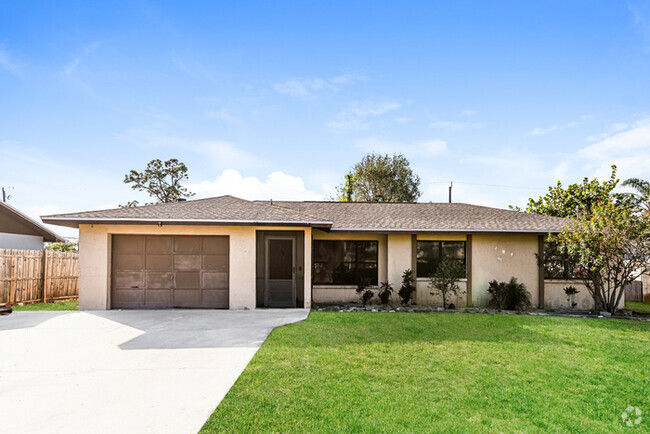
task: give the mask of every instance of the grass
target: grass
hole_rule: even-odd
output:
[[[78,310],[78,303],[76,299],[71,301],[58,302],[48,303],[38,303],[20,306],[18,305],[13,306],[14,311],[67,311]]]
[[[625,303],[626,309],[632,310],[640,312],[649,313],[650,313],[650,303],[636,302],[627,302]]]
[[[312,312],[306,321],[275,329],[203,428],[203,432],[419,432],[533,431],[614,432],[627,430],[621,421],[621,412],[630,405],[638,407],[647,415],[639,428],[650,431],[650,322],[527,316],[519,315]]]

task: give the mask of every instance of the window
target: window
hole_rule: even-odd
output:
[[[439,265],[444,259],[450,259],[462,263],[464,266],[466,262],[466,241],[417,241],[416,246],[417,251],[416,255],[417,261],[417,277],[422,278],[427,278],[432,274],[436,272]]]
[[[378,285],[378,272],[377,268],[378,258],[378,241],[350,241],[328,240],[314,240],[314,285],[357,285],[361,278],[366,278],[371,285]]]
[[[557,244],[558,243],[546,242],[544,244],[544,278],[551,280],[555,279],[564,280],[570,280],[579,278],[575,269],[575,265],[573,261],[571,261],[567,253],[560,248]]]

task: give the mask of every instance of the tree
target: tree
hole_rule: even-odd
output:
[[[463,291],[459,291],[458,281],[466,275],[465,265],[453,260],[445,259],[439,264],[437,271],[430,276],[429,288],[432,289],[430,295],[441,295],[443,300],[443,308],[447,310],[448,302],[448,297],[452,295],[457,295]]]
[[[635,206],[641,210],[646,211],[650,211],[650,182],[636,178],[631,178],[626,180],[622,184],[622,186],[631,187],[637,192],[629,194],[632,201]]]
[[[630,199],[626,195],[612,192],[617,187],[619,180],[616,176],[616,166],[612,165],[612,173],[609,180],[601,182],[596,178],[589,180],[586,176],[581,183],[574,183],[565,188],[559,180],[556,186],[549,187],[548,192],[545,196],[541,196],[537,199],[530,198],[526,207],[525,212],[550,216],[561,217],[574,217],[584,212],[590,213],[593,206],[597,203],[610,201],[610,199],[621,203],[630,204]],[[521,210],[520,208],[511,206],[512,209]]]
[[[584,213],[587,217],[591,215],[591,211],[595,204],[605,202],[617,203],[625,207],[630,208],[634,206],[629,195],[613,192],[620,181],[616,176],[617,169],[615,165],[611,165],[612,172],[609,180],[601,182],[597,178],[591,179],[585,177],[581,183],[570,184],[565,188],[559,180],[555,186],[549,187],[547,194],[536,199],[530,198],[524,212],[566,218],[573,218]],[[551,236],[546,241],[543,254],[537,261],[552,275],[558,277],[571,278],[577,266],[575,258],[563,247],[559,245],[555,237]],[[518,207],[511,206],[511,208],[521,211]]]
[[[401,154],[396,154],[392,156],[369,153],[346,175],[346,181],[337,188],[338,197],[340,201],[368,202],[415,202],[422,195],[419,189],[420,179],[411,169],[409,161]]]
[[[611,201],[594,204],[590,211],[585,210],[576,218],[571,218],[568,225],[556,238],[560,244],[576,262],[578,268],[576,274],[580,277],[593,298],[597,309],[613,313],[617,310],[626,286],[648,270],[650,258],[650,212],[635,213],[633,209]]]
[[[124,178],[124,183],[133,184],[130,188],[140,191],[146,191],[148,194],[156,199],[158,203],[164,203],[177,202],[179,199],[194,196],[194,193],[189,192],[187,188],[181,185],[181,182],[188,179],[188,170],[185,164],[175,159],[170,159],[164,162],[158,159],[155,159],[148,163],[147,167],[142,173],[132,169]],[[125,206],[136,206],[138,201],[131,201]]]
[[[78,247],[77,243],[71,242],[58,242],[50,244],[47,248],[47,250],[51,251],[68,252],[76,252],[78,251]]]

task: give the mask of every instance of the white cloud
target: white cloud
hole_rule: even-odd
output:
[[[569,155],[556,165],[552,172],[560,179],[566,180],[571,176],[571,182],[577,181],[584,176],[597,177],[602,180],[610,177],[612,164],[617,165],[618,170],[617,174],[622,179],[633,177],[648,178],[647,168],[650,167],[650,117],[638,121],[630,125],[623,123],[615,124],[609,127],[607,132],[593,136],[599,138],[598,142],[588,145]],[[580,175],[578,180],[576,174]]]
[[[421,141],[412,143],[400,143],[386,140],[375,137],[369,137],[357,141],[355,146],[365,152],[370,152],[387,154],[394,153],[402,153],[412,155],[416,155],[428,157],[444,154],[447,150],[447,143],[443,140],[437,139],[425,141]]]
[[[477,112],[474,110],[463,110],[461,113],[461,115],[466,117],[470,117],[474,116]]]
[[[468,122],[446,121],[434,121],[429,124],[429,127],[439,129],[443,129],[453,131],[459,131],[467,129],[473,129],[485,127],[486,123],[484,122]]]
[[[224,122],[228,124],[235,125],[241,125],[242,121],[238,118],[231,114],[228,110],[224,109],[220,109],[216,111],[207,112],[206,117]]]
[[[364,101],[351,103],[339,113],[336,116],[334,120],[326,124],[327,127],[336,130],[360,130],[369,128],[369,124],[366,120],[367,118],[380,116],[392,111],[400,109],[403,105],[399,102],[387,100],[382,100],[378,101]]]
[[[411,120],[411,118],[407,117],[397,117],[396,119],[395,117],[395,122],[400,124],[409,123]]]
[[[289,175],[280,171],[272,172],[263,181],[256,177],[244,177],[237,170],[229,169],[224,171],[213,181],[205,181],[188,185],[189,190],[195,192],[198,197],[209,197],[223,195],[231,195],[248,200],[263,199],[290,200],[323,200],[325,195],[311,191],[306,188],[302,178]]]
[[[555,124],[548,127],[540,128],[535,128],[531,131],[530,135],[545,135],[557,131],[571,128],[575,127],[586,121],[590,120],[594,117],[591,115],[583,115],[577,120],[571,121],[565,124]]]
[[[644,45],[644,49],[646,52],[650,52],[650,5],[646,2],[644,3],[629,4],[628,6],[633,15],[634,20],[637,32],[640,34],[643,39]]]
[[[84,59],[91,55],[102,43],[102,41],[95,41],[83,47],[80,53],[74,56],[70,62],[64,66],[63,71],[66,76],[72,75],[78,68]]]
[[[267,165],[266,161],[252,153],[238,147],[234,144],[229,142],[216,140],[192,140],[175,136],[167,132],[163,124],[158,123],[150,126],[135,128],[130,128],[121,133],[116,135],[117,139],[140,146],[181,148],[210,158],[216,167],[223,168],[236,167],[240,168],[263,167]]]
[[[278,93],[302,99],[310,99],[314,98],[320,93],[324,91],[336,91],[340,89],[341,85],[349,84],[361,80],[360,76],[353,74],[347,74],[334,77],[328,79],[324,78],[292,78],[284,82],[274,84],[273,88]]]
[[[21,69],[21,65],[16,61],[13,58],[9,52],[0,45],[0,68],[15,74],[19,73]]]

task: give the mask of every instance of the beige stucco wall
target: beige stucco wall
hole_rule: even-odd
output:
[[[429,288],[429,279],[423,278],[418,278],[416,285],[417,290],[416,293],[415,301],[417,305],[439,307],[443,307],[442,296],[438,295],[431,295],[431,288]],[[456,296],[451,296],[448,301],[448,303],[453,303],[456,308],[461,308],[466,306],[466,299],[467,279],[462,279],[458,284],[460,293]]]
[[[575,301],[577,304],[576,309],[594,309],[594,304],[593,299],[585,286],[581,281],[571,280],[545,280],[544,287],[544,308],[549,309],[568,309],[569,307],[564,288],[568,286],[574,286],[579,292],[575,297]]]
[[[389,234],[387,237],[387,279],[397,290],[401,284],[402,277],[404,270],[413,268],[412,254],[413,250],[412,235],[408,234],[404,235],[400,234]]]
[[[229,305],[230,309],[254,309],[256,304],[255,287],[255,230],[272,230],[305,231],[305,240],[311,240],[310,229],[290,227],[207,226],[153,225],[79,225],[80,267],[79,285],[80,289],[79,306],[80,310],[100,310],[110,308],[110,266],[111,260],[110,241],[113,234],[180,235],[228,235],[230,244],[230,265],[229,276],[230,298]],[[311,279],[311,244],[307,242],[305,248],[305,307],[311,306],[311,293],[309,283]]]
[[[487,305],[489,298],[487,291],[489,280],[507,281],[513,276],[526,285],[527,290],[531,293],[531,301],[534,306],[538,306],[539,296],[539,271],[535,255],[538,250],[538,235],[519,235],[511,234],[489,235],[476,235],[472,235],[472,301],[475,306],[482,307]]]

